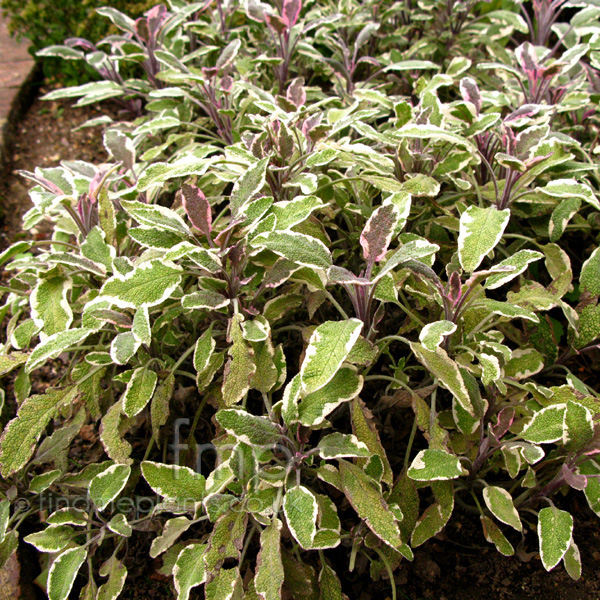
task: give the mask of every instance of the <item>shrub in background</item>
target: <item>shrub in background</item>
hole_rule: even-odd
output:
[[[7,319],[0,371],[15,377],[0,444],[0,558],[5,559],[19,543],[19,525],[26,520],[38,530],[23,539],[47,557],[39,580],[51,600],[66,600],[75,584],[83,598],[116,598],[127,584],[128,538],[154,530],[149,556],[162,558],[161,574],[171,576],[179,600],[201,584],[208,599],[293,597],[312,599],[344,597],[341,555],[351,571],[359,564],[395,596],[394,570],[419,546],[440,532],[458,510],[477,516],[485,539],[505,555],[538,553],[547,571],[562,563],[573,579],[582,573],[567,490],[584,494],[592,510],[600,515],[600,396],[578,373],[575,359],[597,350],[600,334],[599,182],[596,161],[600,8],[577,7],[569,24],[557,22],[556,3],[535,2],[530,13],[517,2],[482,7],[470,2],[379,2],[187,3],[175,0],[135,20],[111,8],[101,10],[120,31],[95,44],[82,38],[42,52],[93,65],[104,81],[55,90],[47,98],[77,98],[80,105],[110,98],[123,104],[124,120],[108,123],[103,142],[111,158],[103,166],[73,161],[23,174],[35,183],[26,228],[48,219],[55,225],[51,240],[19,241],[0,256],[11,273],[0,314]],[[99,438],[93,459],[77,450],[83,426]],[[50,389],[35,389],[35,374],[53,364],[58,371]],[[157,499],[152,514],[140,514],[135,507],[151,490]]]
[[[57,2],[49,0],[0,0],[0,6],[4,17],[9,19],[9,32],[20,38],[27,38],[30,42],[30,51],[34,56],[36,52],[52,44],[62,44],[67,38],[83,36],[98,40],[109,32],[110,22],[95,13],[95,9],[107,5],[126,12],[133,16],[139,16],[155,3],[151,0],[132,1],[128,0],[112,0],[108,2],[101,0],[61,0]],[[46,59],[43,64],[45,78],[75,83],[93,75],[93,70],[86,71],[67,65],[58,60]]]

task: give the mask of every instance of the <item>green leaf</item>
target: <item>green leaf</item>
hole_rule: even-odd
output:
[[[421,545],[438,533],[446,526],[452,514],[454,506],[454,492],[452,483],[449,481],[435,481],[430,484],[436,500],[434,504],[430,505],[419,518],[411,535],[411,546],[414,547]]]
[[[487,278],[484,286],[488,289],[495,289],[503,285],[516,277],[525,271],[530,263],[539,260],[543,258],[543,254],[539,252],[531,250],[520,250],[510,257],[497,264],[496,267],[507,267],[511,266],[516,269],[507,273],[498,273]]]
[[[493,207],[481,208],[471,205],[461,216],[458,243],[458,252],[460,263],[464,270],[469,273],[475,271],[485,257],[499,242],[509,221],[510,213],[508,209],[500,211]]]
[[[208,582],[205,586],[205,600],[234,600],[234,595],[238,589],[237,597],[239,597],[239,588],[237,584],[240,580],[239,567],[228,569],[219,569],[216,574],[213,580]]]
[[[197,156],[193,153],[188,152],[180,155],[173,163],[159,162],[150,164],[140,176],[136,187],[138,192],[145,192],[153,186],[161,184],[171,179],[193,175],[203,175],[208,169],[210,165],[210,160],[202,156]],[[210,152],[211,147],[207,145],[201,152]]]
[[[56,558],[50,567],[48,578],[48,594],[49,600],[67,600],[74,583],[75,578],[87,555],[87,549],[82,547],[77,547],[68,549]]]
[[[581,577],[582,567],[580,552],[578,547],[572,539],[571,543],[563,558],[563,561],[565,568],[572,579],[577,580]]]
[[[259,161],[250,167],[246,172],[236,183],[230,198],[229,204],[233,215],[235,216],[242,211],[243,206],[256,194],[260,192],[265,183],[267,167],[270,159],[267,157]]]
[[[100,227],[96,226],[91,229],[80,247],[83,256],[97,264],[103,265],[106,270],[112,270],[112,262],[116,255],[115,248],[106,242],[106,234]]]
[[[265,248],[299,265],[314,268],[326,269],[332,265],[332,260],[330,252],[326,245],[319,239],[300,233],[292,231],[271,231],[273,232],[261,233],[252,240],[252,245],[261,248]]]
[[[441,141],[445,141],[470,151],[475,152],[474,148],[470,142],[461,136],[451,133],[442,128],[429,124],[408,124],[398,130],[397,134],[402,138]]]
[[[575,214],[577,214],[581,206],[581,200],[578,198],[564,198],[552,212],[548,226],[548,233],[551,242],[555,242],[561,238],[569,222]]]
[[[566,404],[549,405],[536,412],[521,433],[521,437],[525,440],[535,444],[548,443],[552,443],[562,439],[564,428],[563,424],[566,410]]]
[[[183,548],[179,554],[173,568],[173,575],[175,588],[177,592],[177,600],[188,600],[191,589],[200,585],[206,581],[206,574],[204,566],[204,556],[206,551],[207,545],[203,544],[192,543]]]
[[[361,399],[357,397],[352,401],[351,410],[352,429],[354,434],[360,442],[365,443],[369,449],[372,455],[378,456],[383,466],[383,473],[382,480],[389,485],[392,485],[393,479],[393,475],[385,450],[382,446],[373,415]],[[368,461],[365,459],[359,459],[356,464],[364,468]]]
[[[393,548],[398,548],[402,544],[399,530],[394,517],[383,497],[377,483],[365,474],[361,468],[346,461],[340,461],[340,475],[342,488],[348,500],[359,516],[373,532],[380,539]]]
[[[90,497],[99,511],[102,511],[118,496],[125,486],[131,474],[131,466],[122,464],[117,464],[112,466],[95,476],[90,483],[89,490]]]
[[[155,558],[170,548],[183,533],[188,530],[193,523],[191,520],[183,516],[170,519],[166,522],[161,535],[153,539],[149,553],[151,558]]]
[[[0,377],[5,375],[25,363],[26,363],[29,356],[27,353],[19,352],[14,352],[7,355],[0,355]]]
[[[583,292],[588,292],[594,296],[600,296],[600,248],[596,248],[589,257],[582,265],[580,277],[580,290]]]
[[[122,418],[124,418],[122,414],[122,401],[120,400],[110,407],[102,419],[100,430],[100,439],[109,457],[115,461],[120,463],[129,464],[133,461],[129,458],[132,450],[131,445],[124,439],[120,429]]]
[[[336,432],[327,435],[322,438],[317,447],[320,455],[324,459],[329,459],[347,457],[371,457],[371,452],[365,443],[359,441],[354,435]]]
[[[262,600],[279,600],[282,586],[284,579],[284,572],[281,554],[281,533],[282,523],[274,516],[271,522],[261,533],[260,540],[261,549],[257,557],[255,583],[256,591]]]
[[[509,492],[503,488],[496,486],[486,486],[483,491],[483,497],[486,505],[495,517],[502,522],[512,527],[522,533],[522,526],[520,518],[517,511],[514,506],[512,497]]]
[[[231,506],[230,510],[218,518],[209,539],[204,561],[209,581],[220,570],[223,564],[229,557],[239,561],[244,542],[248,521],[248,514],[245,510],[240,510],[240,506],[236,504]]]
[[[315,496],[305,487],[298,485],[286,491],[283,504],[283,508],[289,530],[304,550],[312,549],[313,541],[317,531],[316,524],[318,513],[318,506]]]
[[[33,290],[30,297],[31,315],[35,323],[42,331],[44,335],[49,336],[67,330],[73,321],[73,313],[68,300],[68,295],[72,287],[72,279],[65,277],[53,277],[48,279],[42,279]]]
[[[152,430],[155,440],[160,440],[160,428],[166,424],[170,413],[169,405],[173,394],[175,382],[175,376],[171,373],[168,377],[159,383],[153,396],[150,410]]]
[[[35,450],[36,442],[44,431],[48,423],[60,408],[74,402],[77,395],[77,386],[71,386],[63,389],[50,389],[44,394],[32,396],[26,399],[19,409],[16,417],[8,423],[0,439],[0,457],[1,473],[3,477],[8,477],[23,467],[27,462]]]
[[[190,501],[195,503],[203,500],[205,492],[205,477],[184,466],[163,464],[147,461],[143,461],[141,465],[142,474],[150,487],[158,494],[169,500],[176,500],[185,508],[194,508],[189,506]]]
[[[304,394],[309,394],[322,388],[333,378],[348,355],[359,336],[363,323],[357,319],[351,319],[344,321],[328,321],[318,326],[312,333],[300,370],[300,374],[302,381],[302,390]]]
[[[156,386],[158,378],[157,373],[145,367],[141,367],[134,370],[133,374],[128,383],[122,398],[123,402],[123,410],[126,415],[130,417],[137,415],[147,404],[153,396]]]
[[[224,370],[222,390],[223,400],[226,406],[231,406],[239,402],[249,390],[252,377],[256,371],[256,367],[253,357],[254,353],[252,347],[245,340],[243,336],[242,324],[244,320],[243,316],[236,313],[229,319],[228,334],[228,340],[231,344],[228,350],[229,358]]]
[[[126,567],[119,561],[114,560],[112,563],[108,581],[99,587],[97,595],[94,600],[116,600],[122,592],[128,574]]]
[[[152,339],[151,328],[148,307],[144,306],[136,310],[133,320],[132,331],[137,341],[148,346],[151,344]]]
[[[540,546],[540,556],[545,569],[549,571],[555,567],[564,556],[570,546],[572,540],[573,524],[573,517],[567,512],[556,508],[552,506],[541,509],[538,515],[538,524],[537,528]]]
[[[416,343],[411,343],[411,348],[417,358],[435,377],[439,379],[440,383],[450,391],[462,408],[472,416],[475,416],[475,411],[458,366],[447,354],[442,348],[436,348],[435,351],[428,350],[424,345]]]
[[[298,418],[303,425],[313,427],[322,424],[330,413],[341,404],[349,401],[356,397],[361,391],[363,383],[362,377],[358,376],[354,370],[342,367],[327,384],[315,392],[306,395],[301,401],[298,407]]]
[[[106,281],[100,291],[100,295],[108,298],[117,306],[123,308],[139,308],[145,306],[150,307],[160,304],[169,297],[181,282],[181,268],[167,261],[156,259],[144,263],[125,275],[116,275]]]
[[[50,358],[56,358],[61,354],[73,346],[75,346],[87,338],[94,330],[85,328],[87,329],[73,329],[56,333],[47,338],[37,346],[29,356],[28,360],[25,367],[25,372],[30,373]]]
[[[420,451],[412,462],[408,470],[408,476],[412,479],[418,481],[437,481],[454,479],[469,474],[461,465],[459,458],[440,449],[428,449]]]
[[[347,600],[347,596],[342,591],[341,584],[334,570],[323,562],[319,578],[320,600]]]
[[[419,339],[422,345],[428,350],[434,353],[444,340],[446,336],[450,335],[455,332],[457,328],[456,324],[446,320],[442,320],[427,324],[421,331],[419,335]]]
[[[489,517],[482,515],[480,518],[482,524],[484,535],[487,541],[494,544],[499,552],[505,556],[510,556],[514,555],[514,549],[497,524],[492,521]]]
[[[277,426],[266,417],[256,416],[242,410],[232,409],[228,409],[217,412],[216,420],[226,431],[234,436],[240,441],[249,445],[266,445],[275,444],[281,439],[281,433]]]

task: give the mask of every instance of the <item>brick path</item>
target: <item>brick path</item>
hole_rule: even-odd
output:
[[[18,42],[9,35],[6,20],[0,16],[0,127],[4,124],[9,114],[11,105],[21,86],[24,82],[32,69],[34,62],[27,50],[28,40],[24,39]]]

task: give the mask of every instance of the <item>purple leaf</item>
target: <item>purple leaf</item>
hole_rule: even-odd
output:
[[[321,122],[323,115],[322,113],[318,113],[313,115],[305,120],[302,126],[302,132],[307,139],[308,137],[308,133],[313,129],[318,126]]]
[[[454,307],[458,303],[462,295],[462,285],[460,273],[458,271],[454,271],[451,275],[447,287],[447,294]]]
[[[297,107],[295,108],[299,108],[305,104],[306,100],[306,94],[305,90],[303,86],[305,80],[301,77],[295,79],[289,84],[288,89],[285,97]]]
[[[212,230],[212,216],[210,204],[201,190],[197,186],[189,184],[183,184],[182,189],[182,203],[185,211],[193,226],[201,231],[209,238]]]
[[[538,66],[538,60],[534,49],[531,43],[526,42],[515,49],[515,54],[523,70],[528,76],[532,78],[536,77]]]
[[[464,100],[470,102],[475,106],[477,114],[481,112],[482,103],[480,91],[475,80],[469,77],[464,77],[460,82],[460,91],[462,96]]]
[[[221,78],[220,86],[221,90],[225,93],[230,93],[232,90],[234,81],[232,77],[228,75],[225,76]]]
[[[564,478],[566,483],[571,487],[578,490],[583,490],[587,485],[587,478],[585,475],[579,474],[574,473],[566,464],[563,464],[562,469],[562,474]]]
[[[500,411],[497,416],[497,423],[492,427],[492,431],[494,436],[497,440],[501,439],[507,432],[512,424],[515,416],[515,409],[512,407],[506,407]]]
[[[371,264],[379,261],[383,259],[387,251],[399,217],[399,212],[395,205],[391,204],[387,204],[379,207],[371,216],[367,222],[360,236],[360,243],[363,249],[363,254],[366,261]]]
[[[283,20],[290,29],[295,25],[299,17],[302,6],[301,0],[284,0],[282,15]]]
[[[280,34],[284,33],[287,29],[286,24],[282,18],[277,15],[271,14],[265,14],[265,20],[270,27],[276,31],[276,33]]]

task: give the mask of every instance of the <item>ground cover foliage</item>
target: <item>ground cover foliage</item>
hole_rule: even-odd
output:
[[[577,358],[596,350],[600,333],[600,209],[597,166],[600,7],[591,2],[336,2],[316,1],[187,3],[174,0],[134,20],[110,7],[101,11],[122,32],[98,42],[76,38],[40,53],[91,64],[102,80],[51,92],[49,98],[75,98],[80,106],[109,99],[121,105],[121,120],[101,117],[90,124],[107,123],[103,143],[113,160],[101,166],[78,161],[22,173],[35,182],[25,227],[53,221],[52,240],[17,241],[0,259],[12,275],[3,290],[6,328],[0,366],[15,395],[5,396],[0,444],[0,558],[5,561],[19,543],[19,528],[33,523],[37,531],[22,538],[40,552],[41,583],[51,600],[70,597],[116,599],[127,586],[127,540],[138,530],[156,532],[147,560],[158,557],[180,600],[202,585],[206,599],[343,598],[340,548],[347,571],[366,559],[373,580],[386,579],[395,598],[394,570],[462,509],[481,521],[481,535],[504,555],[539,556],[547,571],[561,564],[577,580],[582,568],[567,502],[556,500],[573,488],[600,514],[600,397],[577,369]],[[103,449],[90,460],[74,450],[83,426],[96,430]],[[32,395],[32,377],[47,364],[63,365],[52,388]],[[154,499],[151,512],[140,512],[138,499]]]

